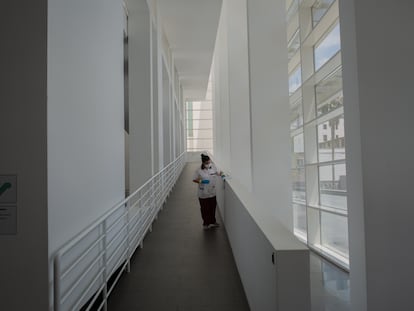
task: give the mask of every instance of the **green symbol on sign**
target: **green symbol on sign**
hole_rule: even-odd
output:
[[[0,196],[8,189],[12,187],[11,183],[7,182],[3,184],[0,188]]]

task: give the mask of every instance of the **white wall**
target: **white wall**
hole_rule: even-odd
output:
[[[213,59],[212,76],[213,82],[213,105],[214,127],[213,131],[214,139],[214,155],[218,162],[224,167],[226,167],[228,174],[231,170],[230,151],[230,122],[228,83],[228,64],[227,23],[227,6],[226,2],[223,2],[219,23],[215,45],[215,49]]]
[[[289,230],[293,231],[292,211],[291,206],[289,109],[287,79],[287,56],[284,17],[284,2],[267,0],[255,1],[238,1],[228,0],[223,3],[214,56],[214,85],[215,133],[215,157],[218,164],[226,171],[231,173],[233,179],[244,185],[247,191],[254,193],[258,201],[262,202],[261,208],[266,209],[270,215],[285,225]]]
[[[53,254],[55,250],[121,200],[124,196],[124,175],[123,68],[123,10],[121,1],[102,0],[81,1],[49,0],[48,13],[48,171],[49,231],[49,254]]]
[[[171,113],[170,90],[170,80],[169,75],[167,71],[167,64],[163,60],[162,71],[162,78],[163,76],[162,85],[163,94],[162,97],[162,106],[163,120],[162,118],[163,126],[163,150],[164,156],[163,154],[164,167],[170,163],[172,159],[171,158],[170,147],[171,149],[171,141],[170,137],[171,131],[171,126],[170,117]]]
[[[263,203],[263,207],[280,222],[293,232],[293,215],[291,206],[290,141],[290,113],[288,93],[287,45],[286,38],[285,11],[285,0],[247,0],[249,59],[251,119],[252,125],[252,165],[253,191],[259,200]]]
[[[414,50],[414,42],[406,37],[414,27],[414,22],[412,18],[413,3],[409,1],[391,1],[379,0],[374,3],[369,1],[340,1],[341,34],[342,38],[343,72],[346,143],[348,196],[350,236],[350,279],[352,310],[358,311],[367,310],[414,310],[412,281],[414,277],[414,251],[412,240],[412,231],[414,214],[412,192],[414,140],[412,136],[414,132],[412,96],[412,86],[414,66],[411,61]]]
[[[130,120],[130,177],[131,193],[133,192],[148,180],[152,175],[152,140],[151,131],[152,127],[151,108],[151,45],[150,12],[146,0],[140,0],[138,1],[127,1],[126,4],[128,9],[129,17],[129,80],[130,86],[129,90]]]
[[[230,137],[229,142],[231,159],[230,164],[230,168],[232,176],[245,186],[250,191],[252,190],[251,145],[251,120],[250,101],[248,57],[247,8],[245,0],[228,0],[223,3],[223,6],[227,6],[227,52],[229,56],[227,60],[228,72],[228,77],[229,119],[225,121],[230,128]]]
[[[152,159],[153,174],[159,171],[159,137],[158,104],[158,56],[157,33],[155,21],[151,21],[151,66],[152,84],[151,82],[152,98],[151,102],[152,108],[152,121],[153,119],[152,128],[152,135],[153,139],[152,144],[152,150],[153,154]]]
[[[293,218],[291,204],[290,159],[290,116],[288,94],[288,78],[285,19],[285,5],[283,0],[248,0],[240,1],[226,0],[223,4],[215,48],[213,70],[213,83],[215,118],[215,143],[214,158],[220,168],[231,175],[225,190],[218,193],[219,208],[224,218],[226,228],[242,281],[252,310],[308,310],[310,297],[309,286],[309,265],[307,247],[300,243],[293,234]],[[272,265],[271,258],[272,251],[286,266],[282,267],[276,263],[276,267]],[[298,251],[296,260],[286,254],[295,247]],[[289,277],[296,280],[296,288],[290,287]]]
[[[47,125],[46,121],[47,100],[47,1],[24,1],[4,2],[0,11],[0,32],[2,40],[2,48],[0,52],[0,139],[1,143],[0,162],[0,175],[5,174],[17,175],[17,233],[10,235],[0,235],[0,305],[2,310],[48,310],[48,256],[47,243],[48,239],[47,212],[47,144],[46,137]]]
[[[163,108],[164,92],[163,88],[164,78],[164,66],[162,53],[163,49],[162,34],[162,21],[159,13],[158,4],[155,2],[155,6],[157,14],[154,18],[156,22],[156,44],[157,48],[156,63],[156,67],[157,83],[157,96],[158,102],[153,104],[157,106],[157,113],[158,129],[157,127],[158,135],[158,167],[160,171],[164,166],[164,135]]]

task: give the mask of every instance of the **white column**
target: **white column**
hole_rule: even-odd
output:
[[[154,30],[153,17],[151,9],[150,10],[150,54],[150,76],[151,84],[150,82],[151,90],[151,99],[150,103],[151,107],[151,160],[151,175],[154,175],[155,171],[155,165],[154,161],[155,153],[155,133],[154,129],[155,123],[154,117],[155,111],[154,107],[155,101],[155,97],[156,97],[154,93],[156,88],[154,81],[154,79],[156,76],[155,69],[156,71],[156,66],[154,66],[154,53],[156,50],[153,44],[156,42],[156,38],[154,38]]]
[[[343,79],[346,143],[350,254],[350,280],[352,311],[413,310],[414,251],[412,233],[414,214],[412,190],[414,170],[413,158],[414,150],[414,124],[413,119],[414,111],[412,86],[414,67],[412,60],[414,52],[414,42],[409,35],[414,28],[414,21],[412,17],[414,6],[411,1],[361,1],[349,0],[340,2],[341,37],[343,61]]]
[[[230,154],[231,160],[230,164],[232,176],[245,186],[247,190],[252,190],[251,155],[251,127],[249,97],[249,80],[247,30],[247,17],[246,0],[227,0],[227,49],[229,57],[227,58],[228,70],[228,90],[229,112],[230,140]]]
[[[130,122],[129,145],[130,155],[129,159],[130,163],[130,189],[131,193],[143,184],[152,174],[152,169],[150,164],[152,163],[152,155],[151,148],[152,144],[151,133],[152,132],[151,107],[151,18],[146,0],[139,1],[128,1],[127,4],[129,12],[129,97],[129,118]]]
[[[158,153],[159,157],[158,161],[159,171],[164,167],[164,146],[163,123],[163,70],[162,47],[162,26],[161,19],[158,13],[156,17],[157,23],[157,59],[158,81],[158,140]],[[159,13],[158,2],[157,4],[157,11]]]
[[[176,156],[176,129],[177,125],[176,122],[176,112],[177,108],[176,99],[177,98],[175,92],[175,67],[174,56],[172,52],[170,53],[172,54],[171,61],[171,87],[172,107],[172,155],[171,159],[174,160]]]
[[[216,125],[214,134],[215,140],[215,157],[222,168],[226,170],[226,173],[230,173],[230,124],[228,86],[228,59],[227,26],[227,2],[224,0],[222,7],[215,47],[214,56],[214,72],[213,81],[214,103]]]
[[[257,198],[263,202],[269,213],[273,215],[289,229],[293,232],[293,219],[291,205],[290,161],[290,143],[289,122],[290,116],[288,96],[287,51],[285,16],[285,0],[247,0],[248,39],[250,85],[251,128],[252,168],[253,190]]]

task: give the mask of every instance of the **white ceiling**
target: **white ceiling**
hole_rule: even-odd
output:
[[[179,74],[181,83],[184,90],[184,95],[185,99],[201,100],[205,98],[217,31],[221,8],[222,0],[158,0],[159,10],[165,33],[172,49],[175,65]]]

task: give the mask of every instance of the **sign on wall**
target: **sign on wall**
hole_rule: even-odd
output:
[[[17,175],[0,175],[0,235],[12,235],[17,233]]]

